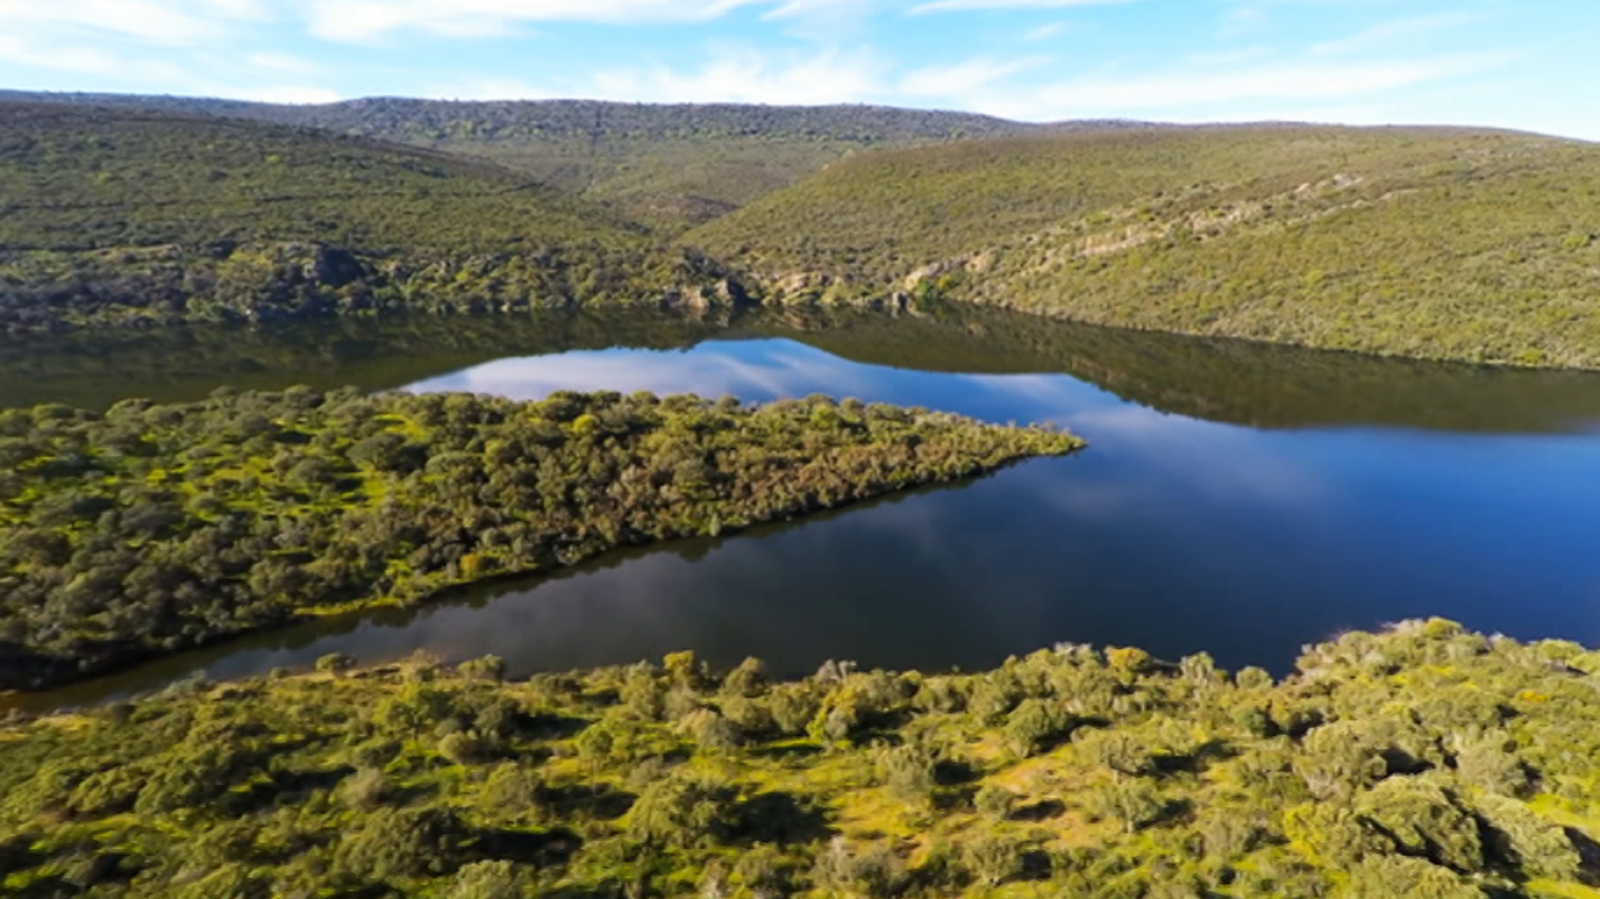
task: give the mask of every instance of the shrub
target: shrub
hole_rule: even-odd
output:
[[[689,848],[715,838],[727,821],[732,797],[727,789],[715,781],[697,773],[680,771],[672,773],[642,793],[628,814],[627,829],[630,838],[656,846]]]
[[[478,763],[488,758],[489,752],[484,740],[475,733],[468,731],[461,731],[446,735],[438,743],[437,751],[441,756],[455,764],[464,766]]]
[[[979,789],[974,798],[974,806],[982,814],[994,820],[1001,821],[1008,819],[1013,812],[1017,796],[1008,789],[994,785],[986,785]]]
[[[904,862],[888,846],[877,843],[854,849],[843,838],[836,838],[817,859],[812,871],[812,880],[818,886],[836,895],[858,897],[862,899],[888,899],[898,894],[906,882],[907,874]]]
[[[534,895],[534,880],[529,872],[509,861],[500,860],[478,862],[464,866],[458,871],[453,884],[446,895],[446,899],[526,899]]]
[[[441,808],[403,809],[380,808],[358,819],[355,827],[344,832],[335,849],[333,867],[336,872],[359,881],[377,881],[400,877],[434,876],[454,871],[462,859],[461,845],[466,832],[454,814]]]
[[[1042,749],[1047,743],[1064,735],[1070,726],[1070,720],[1066,713],[1053,702],[1037,699],[1026,699],[1007,718],[1004,731],[1010,748],[1017,756],[1030,757]]]
[[[315,664],[316,671],[337,675],[342,675],[355,667],[356,661],[352,656],[342,653],[331,653],[318,658]]]
[[[1491,855],[1501,862],[1522,868],[1529,877],[1546,877],[1558,880],[1571,880],[1577,877],[1583,859],[1561,827],[1536,813],[1522,802],[1504,796],[1490,794],[1478,798],[1474,803],[1488,825],[1488,848]]]
[[[457,671],[464,677],[469,679],[484,680],[496,682],[504,680],[507,667],[505,662],[502,658],[491,654],[480,658],[466,661],[457,666]]]
[[[383,772],[374,768],[363,768],[358,770],[340,784],[339,794],[342,801],[350,807],[359,811],[370,811],[383,803],[391,791],[391,785]]]

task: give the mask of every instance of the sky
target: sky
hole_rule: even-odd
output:
[[[1487,125],[1600,140],[1600,2],[1593,0],[788,0],[0,0],[0,88],[178,94],[303,103],[382,95],[461,99],[589,98],[637,102],[864,103],[974,111],[1027,121],[1120,118],[1189,122],[1259,120]]]

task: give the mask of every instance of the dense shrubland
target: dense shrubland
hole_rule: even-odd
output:
[[[1031,131],[1033,126],[972,114],[862,106],[796,107],[713,104],[701,105],[628,104],[578,100],[461,102],[396,98],[371,98],[326,105],[280,105],[181,97],[0,93],[0,101],[61,103],[249,119],[323,129],[340,134],[359,135],[488,159],[607,206],[658,229],[675,232],[716,217],[861,150]]]
[[[33,330],[71,324],[163,323],[181,320],[251,320],[400,309],[436,311],[507,311],[602,302],[737,303],[743,294],[712,262],[693,252],[667,246],[605,211],[494,165],[310,130],[227,120],[41,106],[0,106],[7,127],[0,135],[0,331]]]
[[[686,235],[687,242],[751,271],[765,286],[767,299],[785,303],[882,303],[923,307],[950,298],[1106,324],[1422,357],[1552,366],[1600,367],[1600,147],[1552,138],[1468,130],[1240,127],[1128,131],[1008,138],[861,155]]]
[[[1094,899],[1595,897],[1600,879],[1600,655],[1568,642],[1519,643],[1432,620],[1312,646],[1282,683],[1257,668],[1226,674],[1202,654],[1168,665],[1134,649],[1055,648],[973,675],[870,672],[831,662],[806,681],[772,682],[756,661],[716,676],[687,653],[653,664],[502,682],[503,666],[491,657],[450,670],[422,661],[366,672],[330,657],[319,674],[216,685],[189,682],[144,700],[0,728],[0,884],[16,897],[418,896],[444,899],[699,896],[1009,897],[1080,896]]]
[[[747,408],[730,399],[559,393],[535,404],[466,395],[366,395],[354,389],[325,393],[300,387],[280,393],[217,392],[209,400],[181,406],[126,400],[102,414],[53,405],[0,412],[0,688],[42,685],[145,655],[179,649],[308,614],[387,602],[414,602],[453,585],[569,564],[608,549],[683,536],[719,533],[921,485],[979,475],[1026,456],[1067,453],[1079,443],[1061,432],[985,425],[947,414],[813,398]]]
[[[0,158],[0,330],[401,310],[502,312],[603,303],[691,306],[842,303],[928,309],[952,299],[1111,325],[1410,356],[1538,366],[1600,367],[1600,151],[1590,144],[1519,134],[1458,129],[1363,129],[1287,126],[1176,128],[1091,127],[957,141],[965,121],[882,110],[599,109],[601,124],[588,124],[583,104],[464,106],[381,101],[329,110],[322,127],[518,154],[553,154],[532,177],[482,161],[279,124],[89,107],[8,106]],[[940,144],[853,154],[794,186],[774,191],[855,140],[874,147],[920,136]],[[760,194],[750,205],[670,241],[638,223],[710,218]],[[978,120],[969,133],[1004,136],[1007,124]],[[613,199],[635,223],[576,195]]]

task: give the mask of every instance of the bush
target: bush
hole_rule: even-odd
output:
[[[341,800],[348,806],[359,811],[371,811],[383,803],[388,797],[392,788],[383,772],[374,768],[361,768],[341,783],[339,791]]]
[[[713,780],[693,772],[675,771],[642,793],[628,814],[627,830],[630,838],[655,846],[688,848],[716,838],[727,823],[732,796],[725,787]]]
[[[924,809],[932,806],[937,794],[937,785],[934,773],[934,767],[937,761],[936,755],[921,744],[909,743],[896,747],[886,747],[877,752],[876,769],[879,780],[889,789],[890,793],[903,802]]]
[[[1419,858],[1388,856],[1376,856],[1360,862],[1349,871],[1349,895],[1353,897],[1405,897],[1409,899],[1486,899],[1485,893],[1446,868],[1439,867]]]
[[[461,867],[445,899],[529,899],[536,894],[534,880],[530,873],[512,862],[503,860],[478,862]]]
[[[463,662],[456,667],[458,671],[464,678],[499,682],[504,680],[507,667],[505,661],[499,657],[491,654],[480,658]]]
[[[1520,801],[1503,796],[1490,794],[1478,798],[1475,804],[1488,826],[1488,848],[1491,855],[1500,862],[1521,868],[1530,878],[1545,877],[1558,880],[1572,880],[1577,878],[1582,858],[1561,827],[1536,813]]]
[[[542,821],[550,811],[545,795],[542,780],[536,773],[515,762],[506,762],[494,767],[485,783],[482,794],[483,804],[496,816],[518,821]]]
[[[691,737],[702,750],[715,753],[732,751],[744,744],[746,738],[738,726],[715,710],[711,709],[700,709],[688,715],[679,722],[679,728]]]
[[[490,754],[484,740],[476,734],[468,731],[461,731],[446,735],[438,743],[437,751],[441,756],[455,764],[464,766],[478,763],[487,759]]]
[[[854,849],[843,839],[837,837],[817,859],[812,871],[812,880],[818,886],[834,895],[858,897],[865,899],[889,899],[899,893],[906,883],[907,874],[904,862],[887,846],[877,843]]]
[[[352,656],[342,653],[331,653],[318,658],[315,664],[316,671],[337,675],[341,675],[353,669],[357,662]]]
[[[1473,814],[1437,785],[1416,777],[1391,777],[1357,798],[1357,809],[1364,819],[1379,829],[1385,838],[1394,841],[1396,851],[1406,855],[1430,858],[1461,873],[1477,872],[1484,866],[1484,852],[1477,820]]]
[[[1037,699],[1024,700],[1008,717],[1005,726],[1005,736],[1012,751],[1018,756],[1029,757],[1040,751],[1046,744],[1067,734],[1071,722],[1068,715],[1053,702]]]
[[[1008,789],[994,785],[986,785],[978,790],[974,798],[974,806],[980,813],[993,820],[1000,821],[1008,819],[1012,813],[1017,796]]]
[[[1158,789],[1144,780],[1127,780],[1098,787],[1086,793],[1086,808],[1098,818],[1116,821],[1123,826],[1125,833],[1131,834],[1162,819],[1168,806]]]
[[[344,832],[336,847],[333,859],[334,871],[359,882],[383,881],[398,877],[436,876],[454,871],[462,860],[462,843],[467,833],[455,814],[440,808],[400,809],[380,808],[358,820],[355,827]]]

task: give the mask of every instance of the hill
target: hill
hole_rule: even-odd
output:
[[[755,274],[772,302],[931,304],[947,298],[1112,325],[1410,356],[1553,366],[1600,367],[1600,146],[1525,134],[1459,129],[1255,126],[1175,128],[1014,137],[861,155],[689,233],[684,241]]]
[[[789,107],[722,104],[688,105],[631,104],[576,100],[467,102],[374,97],[326,105],[277,105],[213,99],[104,94],[44,94],[0,91],[0,99],[239,118],[316,128],[479,157],[525,173],[542,182],[604,204],[623,215],[666,231],[678,231],[714,218],[861,150],[1028,132],[1040,127],[973,114],[854,105]]]
[[[1600,877],[1600,806],[1595,788],[1600,751],[1599,654],[1570,643],[1486,638],[1440,620],[1308,646],[1293,674],[1279,682],[1260,668],[1228,674],[1203,653],[1166,664],[1137,649],[1060,646],[975,674],[869,672],[830,662],[808,679],[776,683],[756,661],[715,673],[686,652],[653,664],[510,680],[492,656],[451,668],[424,660],[361,672],[339,655],[323,659],[322,673],[222,684],[191,682],[129,704],[0,725],[0,888],[15,896],[228,897],[823,897],[938,899],[961,897],[1136,897],[1518,899],[1593,896]]]
[[[662,244],[611,214],[503,168],[432,152],[287,126],[136,111],[16,105],[0,111],[0,322],[0,332],[60,324],[240,317],[256,319],[340,309],[413,308],[488,309],[612,300],[659,301],[721,281],[706,261]]]

